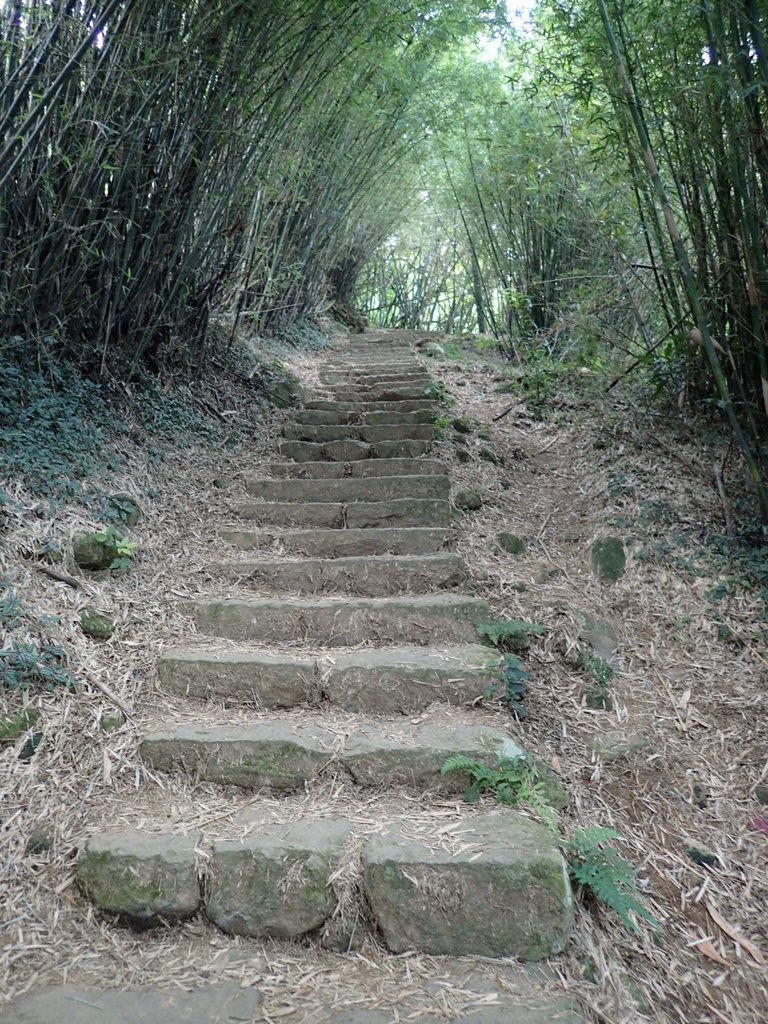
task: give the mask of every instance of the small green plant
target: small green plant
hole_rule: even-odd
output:
[[[496,803],[510,806],[525,805],[535,812],[542,822],[554,832],[558,831],[557,817],[554,810],[547,801],[545,784],[530,757],[524,754],[514,758],[502,758],[493,763],[486,763],[461,755],[454,755],[446,760],[441,769],[443,775],[453,772],[460,772],[470,775],[471,782],[464,797],[469,804],[476,804],[485,792],[494,796]]]
[[[524,653],[530,649],[532,636],[545,636],[549,632],[546,627],[521,620],[503,620],[494,622],[480,623],[477,628],[479,636],[493,646],[503,651],[510,651],[516,653]]]
[[[632,865],[609,843],[622,837],[610,828],[593,827],[577,831],[566,846],[572,878],[581,888],[610,909],[616,912],[627,929],[639,933],[641,929],[629,914],[648,922],[655,928],[660,928],[659,922],[640,901]]]
[[[129,540],[116,529],[114,525],[109,525],[106,529],[96,535],[96,540],[109,548],[113,548],[116,554],[109,566],[110,569],[117,570],[129,571],[132,566],[133,552],[139,544]]]
[[[593,677],[598,684],[603,687],[607,687],[612,680],[614,675],[613,669],[609,663],[599,656],[585,650],[581,650],[579,657],[579,666],[584,672]]]
[[[450,393],[446,385],[441,382],[435,381],[428,385],[425,391],[426,397],[435,401],[445,407],[449,407],[455,404],[455,399]]]
[[[23,613],[23,609],[22,602],[14,591],[9,591],[0,598],[0,625],[8,629],[14,629],[20,624]]]
[[[512,654],[506,654],[499,663],[501,678],[500,682],[492,686],[489,692],[490,697],[498,696],[506,704],[519,721],[523,721],[527,716],[527,710],[523,703],[529,691],[528,681],[531,677],[531,673],[524,668],[519,658]]]
[[[0,650],[0,690],[23,691],[35,686],[50,692],[59,685],[71,690],[75,687],[75,679],[65,666],[65,651],[60,645],[50,641],[21,642],[13,640],[8,648]]]

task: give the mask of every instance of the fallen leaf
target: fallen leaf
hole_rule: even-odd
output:
[[[764,957],[758,948],[750,941],[744,937],[738,929],[727,921],[713,906],[709,901],[704,901],[704,905],[713,921],[746,952],[758,963],[762,965],[766,962]]]
[[[551,769],[557,773],[560,773],[561,767],[559,759],[556,754],[551,757]]]
[[[709,940],[696,941],[694,945],[697,950],[710,959],[722,965],[728,966],[728,961],[721,956]]]
[[[749,820],[748,824],[751,828],[768,836],[768,819],[760,815],[758,815]]]

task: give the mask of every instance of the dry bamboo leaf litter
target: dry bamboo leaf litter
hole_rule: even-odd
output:
[[[506,723],[526,748],[554,765],[572,795],[564,831],[595,824],[613,826],[624,836],[623,853],[636,864],[649,907],[666,924],[661,937],[630,935],[599,908],[578,909],[576,937],[556,967],[563,989],[582,998],[588,1021],[761,1022],[768,1018],[764,968],[748,950],[765,956],[768,895],[765,836],[745,827],[756,808],[750,790],[765,774],[767,759],[765,657],[751,639],[758,609],[746,591],[730,600],[728,622],[741,644],[724,645],[706,612],[711,581],[630,556],[630,572],[611,589],[597,582],[589,570],[590,541],[607,531],[603,515],[633,512],[631,500],[605,497],[611,467],[593,451],[584,433],[509,414],[492,428],[493,444],[507,465],[457,462],[453,444],[440,442],[457,488],[479,487],[486,504],[458,524],[460,548],[470,568],[475,592],[491,601],[497,615],[545,624],[551,630],[527,658],[535,677],[525,724]],[[426,809],[413,793],[350,792],[331,777],[319,779],[298,796],[276,800],[149,772],[138,756],[137,739],[149,720],[188,721],[190,704],[161,695],[154,678],[157,653],[192,642],[216,651],[243,646],[198,637],[180,601],[223,593],[224,583],[204,570],[209,560],[227,549],[213,530],[244,496],[242,480],[270,461],[283,416],[279,413],[257,441],[230,454],[203,449],[168,456],[160,469],[129,450],[130,470],[108,488],[159,497],[142,503],[146,515],[133,534],[141,543],[136,572],[124,577],[88,575],[86,594],[23,565],[32,544],[53,537],[65,544],[75,530],[95,525],[75,509],[16,525],[0,555],[2,571],[31,607],[60,617],[60,637],[80,681],[98,680],[137,715],[109,734],[99,724],[115,710],[106,694],[85,684],[76,696],[35,694],[29,700],[42,711],[40,753],[28,763],[18,761],[18,743],[0,751],[3,857],[0,878],[0,989],[5,999],[57,981],[186,986],[217,979],[258,984],[265,993],[265,1014],[294,1013],[329,992],[363,1007],[398,1007],[405,975],[375,944],[345,958],[323,950],[229,939],[198,922],[141,936],[115,929],[81,902],[72,884],[71,861],[90,834],[106,828],[201,830],[205,836],[247,837],[257,817],[285,823],[310,815],[350,817],[357,835],[371,834],[389,815],[410,821],[409,830],[449,850],[459,848],[473,812],[460,801],[447,799]],[[612,685],[614,711],[597,713],[581,705],[582,676],[565,657],[580,644],[578,610],[609,623],[616,632],[619,664]],[[622,458],[644,471],[651,462],[667,496],[692,523],[719,515],[718,497],[698,488],[693,504],[684,492],[690,481],[662,455],[623,451]],[[490,392],[485,367],[456,370],[439,367],[459,400],[456,413],[490,423],[509,403],[509,397]],[[606,727],[647,732],[651,747],[625,760],[601,762],[589,746],[593,734]],[[98,644],[81,635],[78,616],[93,599],[119,623],[114,638]],[[525,554],[512,557],[495,552],[494,537],[503,529],[531,538]],[[684,853],[689,841],[705,842],[719,856],[716,868],[698,867]],[[414,955],[405,961],[414,978],[439,978],[440,960]],[[25,855],[27,840],[42,826],[53,834],[53,850],[36,858]],[[314,387],[325,354],[296,360],[296,375]],[[465,1007],[462,990],[448,983],[447,999],[431,1008],[448,1017]],[[356,874],[354,849],[336,879],[340,892],[352,892]],[[477,720],[499,725],[507,713],[484,705]],[[211,484],[218,475],[232,476],[233,488],[222,493]],[[343,731],[346,716],[324,712],[323,719]],[[691,798],[694,783],[707,792],[704,808]],[[17,484],[12,495],[28,507],[34,504]],[[732,931],[718,925],[708,908],[715,908]]]

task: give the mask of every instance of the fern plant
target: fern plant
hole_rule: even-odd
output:
[[[519,658],[512,654],[507,654],[499,661],[499,668],[501,676],[500,682],[492,685],[487,693],[489,697],[500,697],[520,722],[527,717],[527,710],[523,703],[529,691],[528,681],[531,677],[531,673],[524,668]]]
[[[531,645],[531,636],[546,636],[549,630],[541,625],[520,620],[508,620],[480,623],[477,627],[479,636],[493,646],[501,650],[523,653],[529,650]]]
[[[502,758],[492,763],[486,763],[461,755],[454,755],[446,760],[441,769],[443,775],[453,772],[461,772],[469,775],[471,782],[464,796],[465,800],[471,804],[477,803],[482,795],[487,792],[495,797],[496,803],[510,806],[527,805],[550,830],[559,832],[555,811],[547,802],[544,785],[534,764],[528,755],[511,758]]]
[[[617,913],[627,929],[639,933],[640,929],[630,914],[646,921],[656,928],[660,927],[659,922],[647,909],[640,900],[632,865],[609,843],[622,837],[610,828],[593,827],[577,831],[566,846],[573,880],[601,903]]]

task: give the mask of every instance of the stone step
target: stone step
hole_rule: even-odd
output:
[[[380,645],[450,643],[471,643],[477,640],[476,624],[490,619],[490,609],[486,602],[473,597],[441,594],[427,596],[380,598],[294,598],[210,599],[185,603],[184,608],[193,618],[202,633],[237,640],[258,640],[268,642],[320,642],[325,647]]]
[[[422,711],[436,703],[459,705],[472,704],[499,681],[499,655],[494,651],[481,645],[471,644],[439,649],[406,648],[362,650],[336,656],[332,662],[298,655],[283,655],[233,651],[212,652],[193,648],[170,651],[159,659],[157,668],[161,685],[166,692],[197,699],[221,702],[228,706],[256,706],[268,709],[289,708],[325,700],[350,712],[366,714],[409,714]]]
[[[506,809],[441,821],[439,841],[433,825],[409,817],[385,819],[373,834],[362,834],[351,817],[308,817],[284,824],[256,818],[243,839],[211,839],[199,864],[195,849],[202,840],[199,832],[184,836],[133,830],[103,833],[90,839],[75,868],[79,887],[95,906],[140,926],[183,920],[201,911],[225,933],[261,939],[327,939],[338,910],[346,911],[346,927],[369,917],[392,954],[415,950],[437,955],[540,960],[563,950],[573,927],[573,898],[558,839],[542,825],[514,811]],[[352,894],[348,907],[339,908],[333,881],[346,859]],[[360,846],[360,864],[349,864],[349,852]],[[258,759],[263,746],[253,747]]]
[[[420,459],[371,459],[345,463],[336,462],[272,463],[267,465],[266,470],[272,477],[280,479],[342,479],[401,476],[447,475],[448,469],[445,464],[436,460]]]
[[[361,385],[353,387],[342,385],[332,385],[326,387],[336,401],[346,401],[355,402],[408,401],[430,398],[430,390],[423,386],[403,386],[395,385],[391,386],[383,385],[366,387]]]
[[[559,991],[554,979],[530,965],[495,962],[492,968],[486,963],[441,960],[438,974],[414,972],[409,959],[387,957],[386,961],[376,965],[376,986],[371,985],[371,962],[369,954],[358,962],[347,956],[342,972],[333,968],[308,976],[305,964],[295,963],[292,974],[283,973],[270,987],[214,983],[190,989],[147,988],[101,989],[66,984],[36,989],[5,1008],[2,1024],[103,1024],[106,1019],[112,1024],[231,1024],[241,1022],[278,1020],[288,1009],[296,1024],[392,1024],[394,1013],[411,1024],[435,1024],[446,1019],[442,1010],[447,1002],[463,1008],[450,1016],[451,1024],[582,1024],[582,1019]]]
[[[398,401],[375,401],[357,402],[341,401],[333,399],[316,399],[305,402],[304,409],[361,413],[379,411],[410,412],[420,410],[437,410],[437,404],[434,399],[421,399]]]
[[[325,502],[384,501],[399,498],[430,498],[447,500],[451,491],[448,476],[434,474],[405,476],[342,477],[337,479],[245,479],[246,492],[253,497],[272,502]]]
[[[348,733],[331,731],[309,717],[270,718],[246,724],[188,724],[149,731],[140,742],[141,759],[153,770],[166,773],[183,769],[202,781],[283,794],[299,791],[325,771],[334,770],[341,779],[365,788],[403,788],[435,794],[464,794],[471,780],[462,772],[442,774],[441,769],[448,757],[461,755],[490,765],[499,759],[521,757],[524,752],[505,732],[482,725],[437,725],[430,723],[414,725],[402,718],[393,723],[360,722]]]
[[[279,448],[281,456],[298,462],[314,462],[326,460],[337,462],[349,462],[370,459],[417,458],[428,453],[432,447],[432,442],[426,440],[406,439],[398,441],[382,441],[370,444],[355,440],[329,441],[324,443],[286,440],[281,443]]]
[[[438,956],[471,954],[489,958],[513,956],[533,962],[563,951],[573,926],[574,911],[567,867],[558,846],[558,838],[540,824],[514,811],[500,811],[470,819],[461,834],[461,847],[457,850],[437,842],[427,829],[420,839],[406,821],[387,823],[362,849],[363,889],[387,948],[399,954],[415,948]]]
[[[330,594],[345,594],[375,597],[395,596],[399,594],[424,594],[453,589],[466,581],[467,573],[462,559],[454,552],[434,555],[414,556],[371,556],[324,559],[289,559],[284,556],[255,560],[220,561],[208,564],[207,569],[217,577],[235,581],[242,587],[253,587],[261,593]]]
[[[283,436],[287,439],[324,443],[330,441],[358,440],[371,443],[395,441],[411,439],[433,441],[437,435],[437,428],[432,424],[412,424],[358,425],[354,424],[328,425],[303,424],[295,422],[286,425],[283,430]]]
[[[320,425],[324,424],[333,425],[352,424],[362,426],[377,426],[385,424],[399,425],[408,424],[429,424],[434,423],[435,415],[433,411],[427,409],[410,412],[401,412],[385,410],[368,412],[341,412],[328,410],[308,409],[301,409],[293,413],[293,421],[297,423]]]
[[[363,387],[384,385],[388,386],[401,385],[406,386],[425,385],[432,382],[433,378],[424,370],[403,371],[387,373],[381,372],[372,372],[368,373],[358,370],[327,370],[319,375],[322,384],[345,384],[352,387]]]
[[[240,502],[233,511],[242,519],[265,526],[297,526],[358,529],[384,527],[448,527],[451,519],[451,507],[447,500],[423,498],[401,498],[388,501],[353,501],[348,504],[327,502]]]
[[[219,531],[222,539],[244,551],[277,548],[287,554],[326,558],[353,556],[393,554],[398,555],[422,555],[436,553],[453,545],[454,537],[450,530],[435,528],[378,528],[380,529],[310,530],[260,531],[226,530]]]

